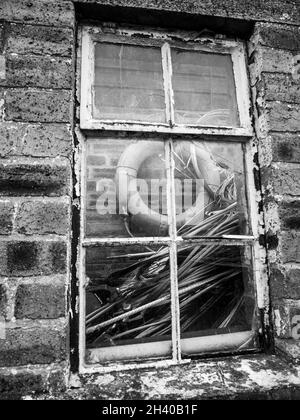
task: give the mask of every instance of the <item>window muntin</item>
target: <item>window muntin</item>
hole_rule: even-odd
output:
[[[156,200],[156,213],[164,215],[164,230],[154,228],[138,219],[139,230],[131,222],[130,208],[116,215],[121,227],[110,233],[109,222],[111,215],[93,213],[97,224],[101,220],[102,228],[90,229],[91,218],[86,213],[90,211],[84,197],[82,204],[83,210],[82,253],[83,269],[81,303],[81,315],[85,332],[90,333],[89,328],[96,325],[86,324],[85,316],[96,310],[101,316],[95,320],[99,324],[107,321],[102,315],[103,299],[95,297],[89,286],[97,282],[97,275],[92,275],[86,258],[91,251],[97,254],[102,247],[119,247],[124,250],[134,246],[143,251],[126,254],[129,262],[136,257],[143,267],[147,255],[143,252],[154,252],[159,260],[161,249],[168,249],[169,262],[171,334],[166,336],[158,334],[154,337],[142,337],[142,342],[132,336],[128,340],[126,328],[121,331],[118,325],[117,339],[92,342],[81,331],[82,365],[125,360],[144,360],[156,358],[169,358],[176,362],[191,355],[258,348],[258,332],[261,327],[257,309],[264,306],[264,291],[257,288],[257,267],[259,257],[256,212],[255,204],[249,192],[253,185],[251,172],[249,138],[252,134],[249,111],[249,97],[243,46],[237,42],[217,41],[212,43],[192,42],[173,42],[166,36],[159,35],[141,43],[137,36],[130,38],[132,34],[124,36],[98,34],[98,29],[84,29],[82,49],[81,129],[106,130],[106,134],[97,137],[97,131],[91,136],[90,131],[84,147],[83,198],[89,189],[87,179],[94,152],[97,148],[100,154],[107,148],[116,149],[116,157],[111,159],[113,170],[109,177],[117,183],[113,193],[118,190],[118,165],[124,152],[132,146],[145,142],[160,144],[158,154],[155,150],[148,160],[139,158],[138,170],[135,175],[143,181],[141,186],[136,184],[139,197],[150,210],[152,202],[151,191],[152,170],[161,174],[163,195]],[[92,119],[91,82],[94,78],[94,46],[102,42],[106,44],[131,45],[147,48],[161,48],[165,101],[166,124],[151,121],[105,120]],[[238,290],[232,300],[227,294],[231,308],[224,308],[218,328],[207,320],[203,325],[181,326],[186,309],[180,307],[185,299],[191,302],[198,300],[194,294],[183,296],[179,283],[182,279],[179,257],[182,247],[190,247],[192,256],[200,250],[220,249],[233,256],[239,253],[240,259],[236,266],[235,282]],[[176,93],[173,89],[174,69],[171,58],[177,48],[189,56],[206,54],[227,65],[226,84],[232,86],[227,102],[230,112],[226,123],[213,127],[213,123],[201,126],[194,125],[188,108],[188,121],[176,117]],[[178,225],[178,204],[181,209],[186,197],[193,207],[198,196],[205,195],[205,177],[194,170],[202,166],[198,156],[191,156],[197,147],[206,150],[217,171],[224,171],[220,178],[218,204],[221,208],[208,212],[202,211],[204,224],[220,210],[226,229],[227,217],[234,215],[235,222],[229,225],[229,229],[200,230],[197,235],[191,235],[189,222],[183,227],[188,229],[188,233]],[[186,188],[177,189],[178,180],[182,182],[182,174],[178,173],[178,152],[184,146],[190,153],[183,165],[185,169],[191,164],[194,169],[193,182],[199,186]],[[113,267],[111,261],[102,256],[99,260],[101,266]],[[96,184],[106,177],[104,166],[97,174]],[[226,269],[218,274],[222,284],[227,282]],[[196,320],[203,308],[197,313],[198,308],[188,308]],[[101,273],[101,284],[107,285],[109,275]],[[216,271],[219,267],[218,260],[213,263],[213,256],[209,262]],[[121,316],[135,316],[121,308]],[[220,188],[227,175],[232,180]],[[212,286],[209,303],[214,301],[214,291]],[[124,130],[139,132],[133,136],[129,133],[124,135]],[[100,196],[97,189],[92,207]],[[156,136],[149,136],[146,132],[158,132]],[[101,307],[91,309],[91,302]],[[136,328],[145,329],[145,325],[139,324]],[[113,136],[108,135],[108,130],[114,130]],[[231,208],[233,197],[237,203]],[[113,313],[109,316],[113,319],[118,315]],[[131,194],[128,186],[125,195]],[[203,197],[203,206],[208,205]],[[213,194],[217,194],[214,183]],[[95,152],[94,163],[98,160]],[[124,230],[124,220],[128,225]],[[198,270],[193,280],[197,280]],[[131,302],[131,308],[137,303]],[[203,264],[208,264],[204,257]],[[96,192],[92,187],[91,194]],[[160,153],[163,145],[164,153]],[[159,324],[159,320],[152,322]]]

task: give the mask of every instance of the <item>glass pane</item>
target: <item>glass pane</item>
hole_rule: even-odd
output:
[[[186,243],[178,247],[178,275],[182,337],[183,341],[183,352],[190,353],[214,350],[248,348],[255,346],[254,342],[256,323],[256,311],[252,269],[252,255],[250,247],[223,246],[215,244],[204,246]],[[218,335],[205,341],[200,338],[209,336]]]
[[[93,87],[94,106],[93,107],[93,117],[98,119],[109,120],[141,121],[150,122],[165,122],[166,118],[165,111],[165,99],[163,83],[163,76],[161,50],[157,48],[142,47],[127,45],[103,43],[97,43],[95,47],[95,77]]]
[[[140,349],[142,357],[146,354],[159,355],[171,352],[171,319],[169,251],[168,247],[142,246],[94,247],[86,250],[86,274],[88,281],[86,300],[86,317],[87,347],[91,349],[120,346],[127,346],[121,358],[128,358],[130,354],[137,356]],[[127,347],[131,345],[139,346],[136,351]],[[155,342],[151,351],[146,347]],[[101,354],[105,357],[106,351]],[[162,344],[156,343],[163,340]]]
[[[232,61],[230,55],[226,55],[197,52],[189,52],[182,50],[172,49],[173,76],[173,86],[175,98],[175,122],[181,124],[187,124],[203,126],[239,126],[239,122]]]
[[[206,236],[220,237],[224,235],[246,235],[250,233],[247,210],[247,204],[245,186],[244,157],[242,144],[225,142],[207,142],[183,141],[174,143],[173,152],[175,167],[176,211],[178,235],[190,238]]]
[[[141,237],[168,236],[167,195],[167,184],[165,164],[165,143],[161,141],[140,141],[116,139],[102,139],[88,140],[86,156],[86,215],[85,232],[87,237],[108,237],[113,238],[137,236]]]

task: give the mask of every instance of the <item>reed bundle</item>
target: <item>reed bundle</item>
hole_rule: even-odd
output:
[[[88,314],[86,318],[87,341],[91,345],[116,345],[122,340],[145,340],[155,337],[170,336],[171,330],[170,257],[168,247],[162,246],[156,250],[148,247],[145,252],[124,254],[114,258],[122,258],[129,262],[126,267],[115,271],[107,277],[106,282],[115,292],[113,299],[105,302],[99,299],[99,308]],[[243,277],[246,264],[238,247],[225,247],[217,243],[202,245],[185,241],[178,246],[177,257],[181,330],[182,334],[195,331],[230,327],[239,315],[244,302],[244,292]],[[220,169],[223,174],[221,185],[217,188],[209,187],[210,201],[205,210],[205,219],[194,223],[192,219],[180,228],[178,234],[187,239],[194,239],[200,236],[209,238],[238,233],[240,220],[237,209],[235,178],[225,169]],[[179,151],[174,155],[177,173],[195,179],[199,176],[193,151],[191,148],[191,158],[185,162]],[[101,287],[94,284],[86,290],[99,298],[101,294]],[[193,218],[198,219],[196,214]]]

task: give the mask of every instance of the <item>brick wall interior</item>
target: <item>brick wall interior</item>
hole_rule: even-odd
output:
[[[0,340],[0,389],[7,391],[26,388],[33,391],[64,388],[69,372],[69,315],[71,275],[71,221],[74,173],[73,154],[77,143],[73,131],[76,121],[73,120],[75,76],[75,2],[64,0],[1,0],[0,7],[0,317],[6,321],[6,340]],[[100,4],[143,7],[147,9],[168,10],[196,15],[227,16],[253,22],[254,30],[248,40],[250,79],[253,98],[253,115],[259,149],[258,161],[260,166],[266,228],[265,242],[268,248],[268,262],[275,334],[277,345],[284,349],[296,344],[292,339],[292,315],[300,311],[300,88],[300,79],[295,72],[295,58],[300,50],[300,21],[299,4],[295,1],[256,1],[237,2],[233,0],[210,2],[206,0],[190,1],[95,1]],[[81,0],[76,3],[94,3]]]

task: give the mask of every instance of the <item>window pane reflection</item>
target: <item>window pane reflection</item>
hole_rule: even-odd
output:
[[[101,43],[97,43],[95,49],[95,78],[93,86],[94,105],[93,108],[93,118],[108,120],[143,121],[148,122],[165,122],[165,96],[163,84],[162,63],[161,52],[160,48],[141,47],[135,46],[117,44]]]
[[[193,52],[176,49],[172,49],[173,78],[173,86],[175,97],[175,122],[181,124],[187,124],[203,126],[239,126],[236,95],[232,61],[230,56],[199,52]]]
[[[244,160],[243,148],[241,144],[225,142],[211,142],[183,141],[174,143],[173,152],[175,167],[176,209],[176,218],[178,235],[193,238],[201,236],[220,237],[224,235],[246,235],[250,232],[245,185]]]
[[[247,247],[225,246],[215,244],[204,246],[192,244],[183,244],[178,247],[178,276],[180,307],[180,315],[182,339],[249,331],[255,328],[255,299],[252,268],[252,257],[251,248]],[[240,346],[253,346],[253,339],[249,343],[239,342]],[[188,352],[188,342],[184,342],[185,348]],[[195,350],[196,340],[193,344]]]
[[[86,220],[85,233],[87,237],[107,237],[111,238],[126,237],[134,237],[168,236],[169,231],[167,205],[167,184],[165,154],[165,143],[161,141],[140,141],[116,139],[101,139],[97,140],[89,140],[87,144],[86,165]]]
[[[86,321],[87,343],[88,348],[103,347],[151,342],[161,340],[170,340],[171,328],[171,310],[169,252],[167,247],[144,246],[121,246],[88,248],[86,252],[86,275],[88,279],[86,302]]]

